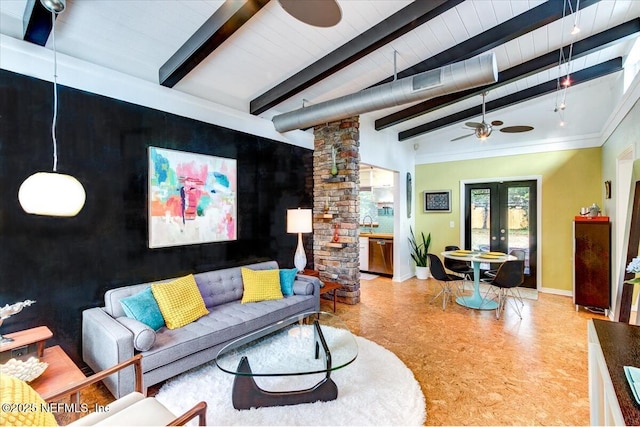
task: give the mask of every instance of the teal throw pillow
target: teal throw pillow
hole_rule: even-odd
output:
[[[120,300],[121,305],[127,317],[133,318],[147,325],[154,330],[157,330],[166,324],[165,322],[156,300],[152,294],[151,287],[147,287],[146,289],[139,293]]]
[[[281,269],[279,270],[281,290],[284,296],[293,296],[293,288],[295,279],[297,272],[297,268],[291,269]]]

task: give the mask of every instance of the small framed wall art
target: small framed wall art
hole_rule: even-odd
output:
[[[423,210],[425,213],[436,212],[451,212],[451,190],[425,190],[423,193],[423,201],[424,205]]]

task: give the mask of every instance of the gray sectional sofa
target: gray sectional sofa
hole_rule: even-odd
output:
[[[82,338],[83,360],[96,372],[118,364],[138,353],[142,354],[143,381],[146,388],[214,359],[218,351],[229,341],[297,314],[319,310],[319,291],[320,281],[313,277],[305,276],[296,276],[293,296],[286,296],[281,299],[242,304],[243,284],[240,266],[236,267],[194,274],[195,280],[209,313],[190,324],[177,329],[162,327],[156,332],[133,319],[126,317],[119,300],[142,291],[152,283],[137,284],[109,290],[105,293],[105,306],[83,310]],[[132,391],[134,384],[133,369],[125,369],[105,380],[106,386],[117,398]],[[254,270],[279,269],[277,262],[270,261],[244,266]],[[149,343],[149,338],[154,341],[148,350],[136,351],[140,339]]]

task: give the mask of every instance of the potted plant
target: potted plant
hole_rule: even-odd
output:
[[[416,277],[419,279],[427,279],[429,276],[428,254],[431,241],[431,237],[430,232],[426,238],[423,232],[421,232],[421,241],[417,240],[411,227],[410,228],[410,234],[409,241],[411,253],[411,257],[414,261],[416,265]]]

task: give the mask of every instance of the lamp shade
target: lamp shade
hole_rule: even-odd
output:
[[[287,233],[308,233],[312,232],[312,209],[287,209]]]
[[[52,172],[37,172],[26,179],[21,185],[18,192],[18,199],[24,211],[30,214],[65,217],[71,217],[77,215],[84,205],[86,198],[86,193],[81,183],[75,178],[69,175]]]

